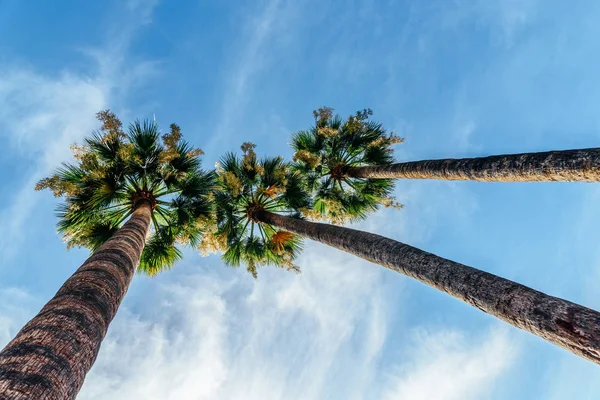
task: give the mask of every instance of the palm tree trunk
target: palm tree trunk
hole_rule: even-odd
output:
[[[50,400],[74,399],[82,386],[86,374],[93,365],[108,327],[125,295],[139,262],[151,220],[151,207],[144,203],[135,210],[131,217],[117,233],[84,262],[82,266],[64,283],[57,293],[0,353],[0,399],[5,400],[29,399]]]
[[[490,156],[486,157],[454,159],[427,160],[375,166],[351,167],[346,171],[346,176],[361,178],[433,179],[442,180],[468,180],[492,182],[570,181],[600,182],[600,148],[584,149]]]
[[[418,280],[437,289],[445,292],[485,312],[493,315],[519,328],[523,329],[595,363],[600,364],[600,312],[548,295],[511,281],[474,268],[457,263],[393,240],[375,234],[337,226],[300,220],[264,211],[257,213],[256,218],[260,221],[347,252]]]

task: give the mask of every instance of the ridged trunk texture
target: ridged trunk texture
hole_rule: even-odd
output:
[[[550,296],[522,285],[477,269],[457,263],[379,235],[347,228],[327,224],[308,222],[264,211],[257,214],[257,219],[263,222],[350,253],[377,264],[416,279],[428,285],[445,292],[481,310],[566,349],[595,363],[600,364],[600,313],[596,311],[562,299]]]
[[[407,162],[376,166],[352,167],[345,172],[347,176],[362,178],[432,179],[441,180],[466,180],[496,182],[570,181],[595,182],[600,181],[600,148],[503,155],[473,158],[429,160]]]
[[[142,203],[118,232],[87,259],[83,264],[62,286],[57,293],[0,353],[0,400],[55,400],[74,399],[82,386],[85,376],[94,363],[108,327],[126,293],[138,265],[151,219],[151,207]]]

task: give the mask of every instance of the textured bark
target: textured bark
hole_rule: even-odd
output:
[[[352,167],[347,170],[346,175],[359,178],[435,179],[440,180],[468,180],[494,182],[568,181],[596,182],[600,181],[600,148],[503,155],[473,158],[429,160],[418,161],[376,166]]]
[[[142,203],[118,232],[92,255],[83,264],[63,285],[57,293],[0,353],[0,400],[19,400],[23,399],[50,400],[74,399],[82,386],[86,374],[93,365],[108,327],[125,295],[139,262],[151,218],[151,207]]]
[[[416,279],[428,285],[445,292],[485,312],[495,316],[519,328],[523,329],[595,363],[600,364],[600,313],[596,311],[562,299],[550,296],[522,285],[477,269],[457,263],[382,236],[352,229],[326,224],[310,222],[291,218],[264,211],[257,215],[257,219],[277,227],[350,253],[377,264]]]

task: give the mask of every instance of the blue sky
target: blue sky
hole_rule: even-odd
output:
[[[0,346],[7,342],[86,258],[85,250],[66,250],[55,230],[55,198],[32,190],[36,181],[70,156],[68,147],[97,127],[94,112],[110,107],[126,120],[155,116],[163,128],[176,121],[188,139],[206,150],[205,166],[210,167],[225,151],[236,150],[244,140],[254,140],[260,153],[290,155],[289,134],[312,124],[311,110],[326,104],[344,115],[369,106],[384,125],[407,139],[396,151],[399,160],[468,156],[598,146],[600,135],[600,3],[588,0],[568,4],[557,0],[351,1],[329,0],[202,1],[44,2],[0,0],[0,177]],[[155,278],[136,277],[80,395],[82,399],[487,399],[593,399],[600,390],[600,373],[596,366],[419,283],[321,245],[306,242],[301,276],[265,267],[255,282],[244,270],[225,268],[216,256],[202,259],[194,250],[174,270]],[[397,194],[406,209],[380,212],[358,226],[593,308],[600,309],[596,283],[600,277],[598,186],[574,183],[496,184],[462,182],[398,181]]]

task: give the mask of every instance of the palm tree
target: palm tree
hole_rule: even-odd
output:
[[[156,123],[131,123],[127,135],[122,129],[121,123],[114,114],[107,110],[96,115],[103,124],[101,130],[85,140],[84,146],[73,146],[76,163],[63,165],[54,175],[39,182],[36,189],[48,188],[65,201],[59,208],[60,221],[57,226],[69,246],[88,247],[93,253],[62,286],[57,293],[0,353],[0,399],[74,399],[82,385],[86,374],[94,363],[109,324],[115,315],[135,272],[154,275],[171,267],[182,255],[176,244],[197,246],[211,208],[207,195],[214,184],[214,173],[201,170],[199,157],[202,152],[182,140],[179,127],[173,123],[169,133],[162,136],[162,143]]]
[[[390,165],[393,161],[392,144],[401,143],[403,139],[392,133],[387,134],[381,124],[368,120],[371,110],[359,111],[344,122],[338,117],[333,117],[332,108],[322,108],[314,112],[316,124],[312,130],[296,132],[293,137],[292,145],[295,150],[293,169],[302,175],[309,191],[313,197],[312,209],[303,209],[302,213],[312,219],[324,219],[336,224],[343,224],[348,221],[366,218],[369,212],[375,211],[380,205],[397,208],[401,207],[392,196],[394,180],[390,179],[375,179],[355,178],[347,174],[347,170],[353,166]]]
[[[600,148],[555,151],[502,155],[472,158],[427,160],[397,163],[393,163],[390,146],[403,140],[392,134],[386,136],[381,125],[368,120],[373,111],[367,109],[359,112],[345,121],[333,116],[331,108],[324,107],[314,112],[315,126],[307,131],[300,131],[293,136],[292,145],[296,152],[295,159],[303,169],[315,176],[330,177],[333,181],[332,185],[339,183],[361,182],[361,179],[415,179],[466,180],[496,182],[569,181],[596,182],[600,181]]]
[[[303,189],[301,175],[290,165],[277,158],[268,158],[258,161],[252,147],[252,152],[246,152],[242,162],[229,153],[219,165],[219,188],[215,194],[219,235],[225,261],[235,266],[245,262],[253,273],[258,262],[279,265],[298,256],[299,237],[307,238],[347,252],[410,277],[451,295],[475,307],[596,363],[600,363],[600,313],[562,299],[550,296],[506,279],[445,259],[391,239],[374,234],[334,225],[305,221],[295,210],[306,209],[311,203]],[[277,249],[285,257],[273,258],[273,249]],[[336,209],[341,214],[352,212],[354,208]],[[361,218],[364,214],[356,214],[343,219]],[[251,232],[261,232],[259,238]]]
[[[284,162],[282,157],[258,159],[254,151],[255,145],[251,143],[243,143],[242,148],[244,157],[240,158],[232,153],[226,154],[217,165],[217,185],[213,195],[216,207],[215,218],[216,225],[210,234],[204,235],[200,246],[204,253],[211,251],[221,250],[226,264],[237,267],[245,263],[248,271],[256,278],[258,266],[272,265],[299,272],[293,262],[301,249],[299,238],[290,233],[259,222],[256,216],[257,210],[266,210],[292,216],[298,216],[297,210],[309,206],[309,197],[303,188],[299,173],[292,171],[290,165]]]

